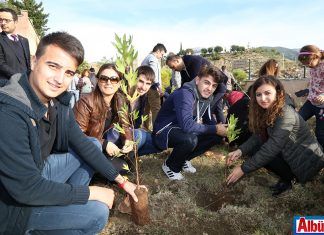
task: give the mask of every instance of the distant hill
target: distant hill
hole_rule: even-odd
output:
[[[287,58],[294,61],[297,59],[298,55],[299,49],[293,49],[282,47],[275,47],[261,46],[263,47],[259,47],[265,49],[271,49],[269,50],[273,49],[277,50],[279,53],[284,54],[285,58]]]

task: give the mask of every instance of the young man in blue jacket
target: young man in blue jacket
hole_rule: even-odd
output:
[[[181,87],[184,83],[189,82],[196,78],[201,68],[207,66],[212,66],[211,62],[201,56],[197,55],[186,55],[182,57],[181,56],[172,54],[168,56],[166,60],[166,64],[173,70],[180,72],[181,76]],[[227,123],[223,113],[223,103],[217,100],[222,99],[226,92],[226,87],[224,83],[227,77],[220,69],[217,68],[220,79],[224,82],[219,83],[214,93],[215,104],[212,108],[212,113],[215,114],[217,123]]]
[[[63,234],[96,234],[104,228],[114,199],[114,192],[107,188],[88,185],[95,170],[110,180],[114,180],[137,201],[134,191],[136,186],[120,176],[96,145],[96,140],[92,141],[84,135],[76,123],[73,113],[69,107],[70,94],[66,92],[78,66],[82,63],[84,56],[84,50],[78,39],[64,32],[56,32],[43,37],[38,46],[32,65],[32,71],[29,75],[25,74],[16,74],[0,88],[0,118],[1,122],[0,135],[0,234],[23,234],[40,233]]]
[[[186,83],[179,89],[173,92],[163,104],[154,124],[153,139],[157,146],[162,149],[173,148],[172,153],[163,164],[162,169],[170,180],[179,180],[183,179],[182,170],[186,172],[195,173],[196,169],[192,165],[190,160],[203,153],[215,144],[221,143],[222,139],[227,133],[227,128],[225,124],[217,124],[211,113],[211,107],[215,99],[213,94],[219,84],[222,83],[218,69],[212,66],[203,66],[196,78],[190,82]],[[221,100],[216,101],[221,103]]]

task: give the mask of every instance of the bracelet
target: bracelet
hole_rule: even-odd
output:
[[[127,181],[125,178],[124,181],[122,183],[118,183],[118,187],[122,189],[124,189],[124,187]]]

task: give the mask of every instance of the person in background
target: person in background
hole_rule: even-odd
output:
[[[275,76],[273,77],[278,77],[279,75],[280,68],[279,67],[279,63],[274,59],[269,59],[262,65],[259,71],[259,77],[266,75]]]
[[[70,94],[66,91],[73,77],[78,66],[84,61],[84,50],[79,40],[64,32],[54,32],[43,37],[38,45],[32,64],[32,70],[29,76],[25,74],[15,74],[11,79],[6,81],[0,89],[0,117],[2,124],[0,128],[0,212],[0,234],[14,235],[19,234],[97,234],[104,228],[114,201],[114,191],[105,187],[93,186],[88,186],[94,172],[98,172],[108,179],[116,182],[137,201],[138,200],[134,192],[136,185],[126,180],[120,175],[97,147],[98,141],[84,135],[75,121],[73,114],[69,106]]]
[[[70,102],[70,107],[73,108],[73,107],[78,100],[79,98],[79,92],[76,87],[77,87],[78,79],[79,81],[80,74],[79,70],[76,70],[75,74],[72,79],[70,84],[67,90],[69,92],[72,94]]]
[[[310,69],[310,79],[307,100],[300,109],[299,114],[304,118],[302,119],[307,120],[313,116],[316,116],[316,121],[315,134],[319,143],[324,149],[324,60],[324,52],[320,50],[317,46],[313,45],[306,45],[300,49],[298,59],[302,64]]]
[[[253,134],[244,144],[240,145],[238,149],[228,154],[227,164],[231,165],[243,155],[250,154],[251,157],[245,161],[242,165],[235,167],[231,174],[227,177],[227,184],[234,183],[244,175],[261,168],[264,167],[278,175],[280,178],[277,184],[270,187],[273,191],[272,195],[277,196],[287,190],[292,188],[291,182],[295,177],[299,182],[304,183],[312,179],[324,166],[324,158],[322,149],[316,139],[312,134],[306,123],[296,111],[290,106],[285,103],[285,91],[280,81],[276,78],[272,76],[263,76],[256,80],[252,87],[251,94],[251,100],[249,108],[249,128]]]
[[[89,77],[91,82],[91,86],[93,90],[96,86],[97,82],[96,73],[95,75],[95,70],[92,66],[89,70]]]
[[[126,173],[124,169],[124,164],[127,164],[127,158],[117,157],[119,154],[123,154],[127,155],[133,148],[131,141],[131,134],[129,120],[124,118],[123,117],[120,111],[125,103],[127,103],[126,97],[119,90],[123,76],[116,68],[114,64],[103,64],[99,69],[97,76],[98,81],[94,91],[87,95],[81,96],[80,100],[76,103],[73,109],[76,120],[83,132],[88,136],[94,137],[101,143],[103,151],[111,161],[117,170],[122,173]],[[125,133],[120,135],[116,139],[113,135],[109,135],[109,130],[114,129],[114,123],[119,123],[122,128],[124,129]]]
[[[227,92],[231,92],[233,89],[232,82],[234,81],[234,77],[232,73],[228,71],[226,65],[225,65],[221,66],[221,68],[222,72],[226,75],[227,79],[224,82],[226,86],[226,90]]]
[[[173,92],[163,104],[154,124],[153,135],[153,140],[157,147],[163,150],[170,148],[174,148],[168,159],[163,163],[162,168],[164,172],[170,180],[181,180],[184,178],[181,171],[195,173],[196,169],[191,165],[191,160],[203,153],[215,144],[221,144],[222,137],[226,136],[227,128],[225,124],[217,124],[214,118],[211,114],[211,106],[214,98],[213,94],[217,87],[222,81],[216,68],[212,66],[202,67],[197,77],[190,82],[186,83],[179,89]]]
[[[89,75],[90,74],[89,69],[84,69],[81,74],[81,78],[80,78],[77,86],[80,91],[80,96],[91,93],[92,91],[92,85],[90,80]]]
[[[18,17],[16,12],[9,8],[0,8],[0,24],[2,32],[0,34],[0,79],[10,79],[11,76],[17,73],[27,73],[31,71],[30,62],[30,55],[29,44],[28,39],[22,36],[17,34],[16,29],[18,21]]]
[[[151,53],[145,57],[146,58],[142,61],[141,65],[145,65],[150,66],[153,70],[155,74],[155,80],[147,94],[147,98],[148,102],[147,102],[146,106],[145,114],[149,116],[151,112],[152,115],[150,120],[150,118],[146,121],[145,126],[148,130],[152,126],[161,107],[161,97],[163,97],[164,93],[162,90],[161,66],[161,60],[167,51],[166,47],[163,44],[159,43],[155,45]]]

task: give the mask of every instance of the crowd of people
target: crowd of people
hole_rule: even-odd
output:
[[[271,186],[272,196],[277,196],[293,187],[292,182],[307,183],[324,167],[324,143],[324,52],[314,45],[308,45],[301,48],[298,59],[304,65],[310,68],[309,94],[304,105],[297,111],[291,97],[286,94],[283,85],[277,77],[280,70],[277,61],[270,59],[260,69],[259,77],[247,91],[233,91],[235,79],[227,69],[225,65],[220,69],[204,58],[198,55],[181,56],[170,53],[165,63],[173,72],[178,88],[165,98],[161,80],[161,58],[168,52],[164,44],[158,43],[137,69],[137,84],[131,92],[140,94],[135,101],[129,102],[119,88],[125,76],[112,64],[103,64],[95,74],[94,68],[86,69],[80,73],[77,69],[84,59],[84,49],[79,40],[66,32],[54,32],[43,37],[38,45],[35,56],[31,59],[27,39],[16,34],[17,14],[12,9],[0,8],[1,35],[0,40],[0,145],[0,234],[96,234],[104,228],[114,201],[115,193],[109,188],[89,185],[94,173],[100,174],[110,182],[115,182],[137,202],[136,185],[125,178],[125,163],[132,167],[135,149],[139,156],[156,153],[172,147],[172,151],[162,164],[161,169],[170,180],[184,180],[184,172],[194,174],[197,170],[190,161],[214,146],[226,143],[227,125],[223,105],[229,106],[228,113],[238,117],[238,126],[242,132],[236,141],[237,149],[229,153],[226,164],[233,165],[241,157],[246,157],[242,164],[235,167],[226,180],[227,184],[233,184],[244,175],[263,167],[276,174],[279,179],[277,184]],[[133,124],[120,111],[126,103],[130,112],[138,110],[139,116],[146,115],[152,116],[146,124],[138,120]],[[315,137],[306,122],[312,115],[316,117]],[[119,133],[114,126],[117,122],[124,131]],[[145,189],[144,185],[138,186]]]

